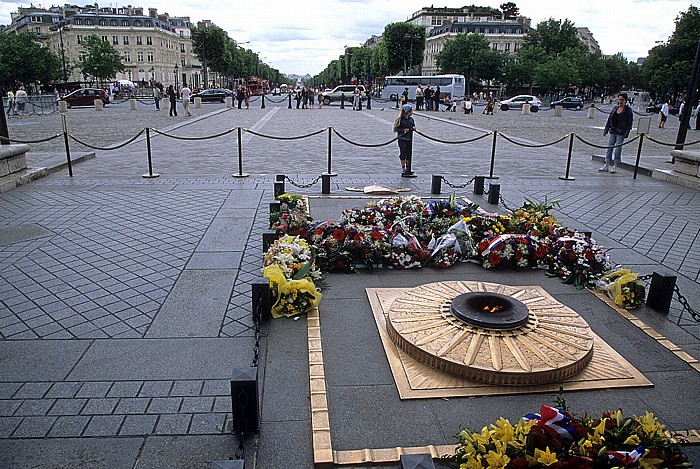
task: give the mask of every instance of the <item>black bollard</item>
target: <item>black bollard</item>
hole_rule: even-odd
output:
[[[68,132],[67,119],[65,114],[62,114],[62,121],[63,129],[64,143],[66,152],[67,164],[69,175],[69,177],[73,177],[72,164],[69,145]]]
[[[263,253],[266,253],[271,245],[279,238],[279,234],[274,231],[265,231],[262,235],[262,249]]]
[[[340,107],[341,109],[345,109],[345,97],[344,93],[341,93],[341,102]]]
[[[371,110],[371,93],[369,90],[367,93],[367,110]]]
[[[420,454],[402,454],[400,457],[400,464],[399,469],[435,469],[435,465],[432,458],[431,454],[427,453]]]
[[[269,202],[269,213],[271,214],[276,213],[281,211],[281,204],[279,201]]]
[[[645,304],[656,311],[668,314],[669,312],[677,277],[668,275],[663,275],[653,272],[651,283]]]
[[[262,99],[262,102],[261,109],[266,109],[265,102],[265,95],[263,94],[261,95]]]
[[[487,199],[489,204],[493,204],[497,205],[499,203],[500,189],[500,184],[496,184],[490,183],[489,186],[488,199]]]
[[[258,383],[258,367],[234,368],[230,383],[233,418],[233,432],[237,434],[241,433],[245,434],[258,433],[259,429]]]
[[[331,192],[331,175],[329,174],[323,174],[321,175],[322,181],[322,194],[330,194]]]
[[[442,175],[432,175],[431,192],[431,194],[436,195],[440,194],[441,192]]]
[[[256,324],[261,324],[270,320],[271,318],[271,300],[270,279],[265,277],[258,277],[251,285],[251,294],[253,318]]]
[[[289,93],[288,96],[288,109],[292,109],[292,102],[291,93]]]
[[[238,126],[237,131],[237,137],[238,159],[238,169],[239,167],[238,173],[231,174],[234,178],[244,178],[250,176],[246,173],[243,173],[242,168],[242,128]]]
[[[474,194],[479,195],[483,195],[484,191],[484,183],[485,177],[483,176],[475,176],[474,179]]]
[[[152,166],[152,155],[150,137],[150,128],[146,127],[145,131],[146,135],[147,150],[148,166],[148,174],[141,175],[144,178],[154,178],[159,177],[159,174],[153,173]]]
[[[274,198],[276,199],[280,196],[285,193],[285,186],[284,182],[280,181],[276,181],[274,184],[274,190],[273,195],[274,193]]]
[[[357,110],[361,111],[362,109],[362,100],[361,96],[359,97],[358,98],[358,106]]]
[[[568,154],[566,166],[565,176],[560,176],[559,179],[566,180],[575,180],[575,178],[570,176],[570,169],[572,156],[572,152],[574,139],[574,133],[570,133],[570,139],[568,149]]]

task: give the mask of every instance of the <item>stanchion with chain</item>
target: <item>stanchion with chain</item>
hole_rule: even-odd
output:
[[[474,179],[474,188],[473,190],[474,194],[479,195],[483,195],[484,191],[484,187],[485,177],[483,176],[475,176]]]
[[[345,109],[345,97],[344,93],[341,93],[341,102],[340,107],[341,109]]]
[[[495,155],[496,151],[496,142],[498,131],[494,129],[493,134],[492,149],[491,153],[490,170],[489,174],[490,175],[485,178],[492,179],[498,179],[498,176],[494,176]]]
[[[289,93],[288,96],[288,109],[292,109],[292,100],[291,93]]]
[[[369,90],[367,90],[367,110],[371,110],[371,91]]]
[[[633,175],[633,179],[637,178],[640,161],[643,142],[645,134],[643,132],[640,136],[637,152],[636,157],[635,166]]]
[[[265,102],[265,96],[264,94],[260,95],[262,96],[262,100],[261,109],[266,109]]]
[[[328,126],[328,131],[327,154],[327,172],[322,174],[329,176],[337,176],[337,173],[332,172],[332,138],[331,136],[332,128]]]
[[[574,177],[570,177],[570,167],[571,163],[573,146],[574,138],[574,134],[572,133],[571,132],[568,150],[567,164],[566,167],[565,176],[560,176],[559,179],[566,180],[575,180],[575,178]]]
[[[68,137],[68,133],[67,118],[66,114],[62,114],[62,120],[64,139],[65,148],[66,152],[67,164],[69,173],[69,177],[73,177],[72,164],[69,145]]]
[[[441,185],[443,177],[440,175],[432,175],[431,188],[431,194],[435,195],[439,195],[441,192]]]
[[[159,173],[153,173],[152,168],[152,154],[150,136],[150,128],[146,127],[145,131],[146,135],[147,152],[148,166],[148,174],[141,175],[144,178],[154,178],[159,177]]]
[[[250,175],[242,172],[242,131],[241,127],[237,127],[237,140],[238,158],[238,162],[239,172],[236,174],[232,174],[233,177],[238,178],[244,178]]]

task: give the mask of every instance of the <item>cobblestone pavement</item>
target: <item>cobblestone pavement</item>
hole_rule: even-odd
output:
[[[250,286],[260,274],[261,236],[267,225],[274,173],[288,175],[287,189],[314,197],[321,194],[320,182],[304,189],[294,186],[312,183],[327,168],[328,126],[353,143],[382,144],[392,139],[391,124],[397,111],[375,105],[372,111],[353,112],[333,106],[318,110],[292,110],[269,102],[266,109],[225,110],[223,105],[203,105],[192,118],[174,117],[145,106],[130,112],[124,103],[99,111],[72,108],[68,114],[71,133],[99,147],[123,142],[147,125],[170,135],[151,135],[153,166],[159,178],[142,178],[148,167],[145,137],[119,150],[97,152],[97,157],[75,166],[73,179],[64,170],[0,195],[0,456],[0,467],[53,466],[52,456],[75,462],[82,456],[59,455],[58,447],[90,452],[107,436],[114,447],[96,467],[170,467],[166,455],[192,451],[200,460],[179,467],[205,467],[200,458],[231,458],[237,442],[230,434],[232,413],[228,378],[233,367],[249,365],[254,334],[250,308]],[[564,224],[591,231],[609,249],[613,260],[643,273],[658,271],[677,275],[679,287],[696,309],[700,303],[700,197],[696,191],[621,171],[615,175],[599,173],[590,155],[599,151],[575,144],[570,182],[558,178],[565,172],[567,142],[544,148],[526,148],[498,139],[495,167],[503,202],[493,206],[466,187],[458,191],[492,211],[518,206],[525,198],[559,200],[555,214]],[[492,141],[491,135],[468,145],[448,145],[418,136],[414,150],[417,179],[400,178],[396,143],[375,147],[354,146],[332,133],[332,195],[347,196],[346,187],[374,184],[409,188],[415,195],[430,195],[430,174],[443,174],[451,183],[464,184],[475,174],[488,174]],[[309,461],[308,399],[288,389],[308,393],[308,377],[294,367],[305,362],[304,321],[272,322],[267,336],[261,441],[261,467],[279,467],[273,447],[296,448],[302,461]],[[572,132],[600,145],[603,117],[588,120],[584,112],[567,111],[560,119],[547,110],[527,117],[511,111],[492,116],[418,112],[416,124],[425,135],[449,142],[473,138],[497,128],[527,144],[546,143]],[[641,310],[643,319],[696,358],[700,358],[700,325],[674,300],[669,316]],[[10,137],[30,140],[61,129],[57,114],[10,120]],[[238,170],[236,132],[208,140],[174,140],[218,134],[239,126],[265,135],[290,138],[321,131],[318,135],[292,140],[269,139],[242,132],[242,171],[251,177],[231,178]],[[27,160],[36,167],[62,153],[62,138],[32,148]],[[650,145],[642,160],[649,168],[667,161],[668,149]],[[674,141],[674,129],[654,129],[659,140]],[[337,213],[353,200],[336,199]],[[629,162],[635,151],[626,147],[623,158]],[[422,280],[433,279],[434,272],[425,271]]]

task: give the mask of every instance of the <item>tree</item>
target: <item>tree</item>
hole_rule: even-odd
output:
[[[414,66],[421,65],[425,47],[426,32],[424,27],[411,24],[407,22],[389,23],[385,28],[382,38],[382,42],[387,54],[387,66],[389,74],[394,74],[400,71],[406,71]]]
[[[585,49],[586,47],[577,36],[577,31],[573,23],[566,19],[565,21],[550,19],[539,23],[536,28],[528,32],[525,41],[525,47],[530,46],[539,46],[548,54],[558,54],[563,52],[569,48]]]
[[[457,73],[465,76],[466,84],[466,93],[470,96],[472,85],[477,85],[480,81],[500,78],[504,64],[504,60],[502,54],[491,49],[489,41],[483,34],[477,33],[463,34],[459,33],[453,38],[446,41],[443,49],[436,57],[436,64],[443,73]]]
[[[61,75],[61,60],[47,48],[40,45],[35,33],[24,32],[16,35],[12,34],[0,33],[0,83],[6,86],[15,86],[19,84],[29,84],[37,82],[48,83],[58,79]]]
[[[83,40],[84,51],[79,66],[83,75],[91,82],[96,79],[100,85],[101,85],[115,77],[117,72],[125,70],[125,66],[122,62],[119,52],[108,42],[93,34]]]
[[[519,9],[514,2],[508,2],[507,3],[501,4],[499,8],[503,13],[506,18],[513,18],[518,16],[519,14]]]

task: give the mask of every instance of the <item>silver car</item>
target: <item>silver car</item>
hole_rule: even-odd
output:
[[[500,102],[500,111],[506,111],[510,109],[522,109],[524,104],[530,104],[532,112],[537,112],[542,106],[542,102],[538,97],[530,95],[518,95],[508,99]]]
[[[327,105],[335,101],[341,101],[344,97],[346,102],[352,104],[354,96],[354,91],[356,86],[358,87],[360,91],[362,96],[365,96],[365,88],[363,85],[341,85],[336,87],[329,92],[324,92],[323,103]]]

